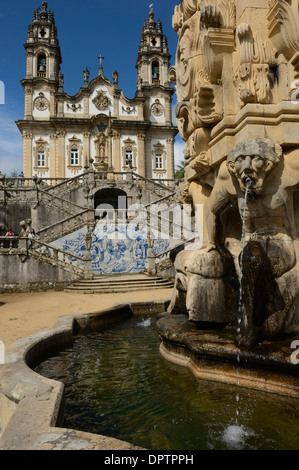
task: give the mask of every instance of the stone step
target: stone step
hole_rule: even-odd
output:
[[[128,276],[117,276],[113,277],[100,279],[99,277],[95,279],[77,281],[64,290],[67,292],[72,292],[76,291],[82,293],[107,293],[145,290],[169,288],[173,288],[174,282],[161,278],[152,278]]]
[[[82,286],[86,285],[87,286],[108,286],[108,287],[112,285],[115,286],[124,285],[124,284],[129,286],[144,285],[149,285],[147,284],[156,285],[164,285],[169,283],[169,281],[168,280],[158,279],[156,280],[152,279],[154,280],[144,281],[137,281],[139,280],[131,281],[110,281],[88,280],[82,280],[78,281],[74,284]]]

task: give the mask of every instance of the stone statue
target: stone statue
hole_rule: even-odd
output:
[[[203,206],[203,239],[200,244],[189,246],[175,257],[176,280],[169,312],[187,314],[191,322],[236,325],[239,333],[238,345],[250,348],[260,341],[277,337],[291,325],[298,325],[299,311],[299,275],[298,268],[299,246],[299,212],[297,207],[299,183],[299,144],[298,123],[299,23],[298,2],[281,0],[260,0],[258,7],[254,0],[181,0],[174,10],[173,27],[178,36],[176,63],[172,70],[172,79],[176,86],[177,99],[176,118],[180,134],[185,143],[185,184],[181,194],[181,202],[191,204],[194,214],[198,205]]]
[[[187,250],[180,252],[175,261],[176,274],[176,287],[169,312],[181,311],[183,304],[190,320],[198,322],[206,321],[235,323],[239,313],[242,320],[238,341],[240,346],[253,347],[260,340],[273,338],[282,333],[299,292],[299,270],[293,241],[296,234],[296,230],[293,212],[293,188],[299,184],[299,151],[294,151],[284,155],[281,147],[268,140],[255,139],[243,142],[235,146],[220,167],[214,186],[209,198],[209,206],[214,218],[209,228],[210,242],[200,250]],[[221,218],[228,208],[234,207],[238,211],[243,229],[239,253],[226,237],[227,227],[221,223]]]

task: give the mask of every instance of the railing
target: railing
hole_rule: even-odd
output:
[[[49,261],[58,266],[76,273],[82,275],[85,267],[86,259],[60,249],[36,239],[32,240],[25,237],[0,237],[0,254],[4,254],[15,255],[13,254],[32,256],[45,261]],[[30,247],[29,240],[32,244],[31,249]]]
[[[24,244],[20,243],[20,239],[17,237],[0,237],[0,251],[5,252],[10,252],[21,249],[25,249],[26,251],[26,243]]]
[[[37,235],[46,242],[50,242],[59,238],[62,238],[70,233],[75,231],[90,223],[93,224],[95,219],[94,216],[94,210],[90,209],[85,209],[85,210],[70,216],[62,220],[52,224],[37,231]]]
[[[52,194],[39,188],[38,195],[38,200],[40,200],[44,203],[48,203],[51,207],[55,207],[59,210],[67,213],[70,215],[75,215],[83,210],[84,208],[68,200],[64,199],[60,196],[56,195],[52,195]]]
[[[79,273],[83,273],[84,268],[85,258],[80,257],[71,253],[66,252],[58,248],[48,244],[44,242],[40,242],[39,240],[34,240],[32,248],[28,250],[28,254],[36,254],[40,255],[44,258],[53,260],[55,264],[65,267],[67,266],[75,269],[75,271]]]
[[[39,179],[20,177],[6,177],[4,178],[0,178],[0,187],[9,188],[14,188],[18,189],[29,188],[36,188],[37,184],[44,187],[51,186],[55,186],[60,183],[68,180],[65,178],[37,178]]]

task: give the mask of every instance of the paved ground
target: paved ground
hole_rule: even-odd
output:
[[[0,340],[4,342],[7,346],[19,340],[39,332],[53,327],[56,321],[59,316],[96,312],[110,307],[115,304],[170,299],[171,295],[172,289],[162,289],[137,292],[120,293],[108,294],[85,294],[51,291],[36,293],[14,294],[0,294]]]

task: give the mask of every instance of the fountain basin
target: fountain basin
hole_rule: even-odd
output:
[[[141,450],[141,448],[114,438],[63,428],[64,400],[64,387],[61,382],[43,377],[32,370],[38,364],[46,358],[72,344],[79,331],[95,330],[108,327],[123,320],[134,314],[142,315],[145,310],[155,313],[162,313],[167,307],[167,301],[141,303],[118,305],[110,309],[88,314],[60,317],[52,329],[31,336],[14,344],[5,351],[5,364],[0,366],[0,450]]]
[[[158,331],[161,336],[163,324],[169,318],[164,314],[168,301],[159,302],[119,305],[114,308],[93,314],[79,315],[72,317],[61,317],[53,329],[33,336],[17,343],[7,352],[5,365],[0,367],[0,421],[1,427],[0,450],[26,449],[41,450],[128,450],[135,451],[144,449],[125,440],[76,429],[66,428],[64,424],[65,392],[63,384],[56,380],[43,377],[31,369],[48,357],[71,346],[81,333],[96,332],[124,323],[133,316],[143,316],[147,314],[159,314]],[[198,376],[216,385],[211,387],[212,392],[207,391],[207,382],[203,380],[201,384],[196,385],[195,396],[192,401],[193,405],[197,402],[201,412],[209,413],[211,409],[220,410],[220,417],[223,409],[222,396],[225,389],[219,392],[217,382],[230,383],[234,385],[233,364],[225,358],[223,364],[214,360],[209,366],[209,374]],[[228,442],[230,446],[238,446],[244,438],[252,439],[252,428],[230,422],[228,426],[220,430],[220,436],[223,442]],[[177,354],[177,363],[190,367],[191,361],[190,343],[186,354],[186,346],[181,343],[180,348],[185,350],[184,356],[165,348],[166,343],[163,338],[161,349],[163,356],[170,360]],[[291,374],[278,373],[282,384],[279,389],[277,376],[276,388],[267,388],[262,389],[284,395],[289,395],[290,399],[299,396],[294,393],[296,388],[295,377],[293,391],[285,381]],[[256,363],[256,369],[250,367],[251,380],[242,383],[245,387],[256,388],[254,383],[259,381],[259,372],[262,380],[264,372],[259,370]],[[182,316],[171,316],[170,320],[180,320],[180,327],[194,332],[194,326]],[[236,403],[234,396],[236,387],[225,392],[229,397],[232,409]],[[169,328],[168,341],[173,343],[178,342],[178,338]],[[176,381],[179,373],[175,369],[172,380]],[[217,350],[210,339],[210,350]],[[174,366],[164,363],[165,371]],[[219,423],[214,423],[218,438]],[[157,388],[161,396],[164,392],[163,387]],[[219,381],[219,369],[222,369],[222,377]],[[226,346],[216,354],[223,354],[226,347]],[[230,341],[228,333],[227,346],[228,351]],[[210,400],[210,392],[216,401]],[[267,427],[273,429],[272,421]],[[202,343],[207,344],[207,336]],[[293,426],[294,416],[289,426]],[[247,398],[240,398],[245,403]],[[213,338],[218,336],[214,331]],[[273,401],[277,400],[272,393]],[[130,404],[134,408],[134,401]],[[205,429],[204,422],[201,429]],[[256,417],[261,413],[255,413]]]
[[[271,342],[265,341],[257,347],[251,350],[239,349],[235,344],[236,333],[235,328],[229,327],[217,328],[212,325],[200,328],[195,324],[189,321],[187,316],[181,315],[163,314],[157,323],[157,328],[162,340],[160,350],[163,357],[169,361],[189,368],[197,378],[233,384],[258,390],[299,398],[299,365],[292,362],[292,343],[299,340],[299,335]]]

